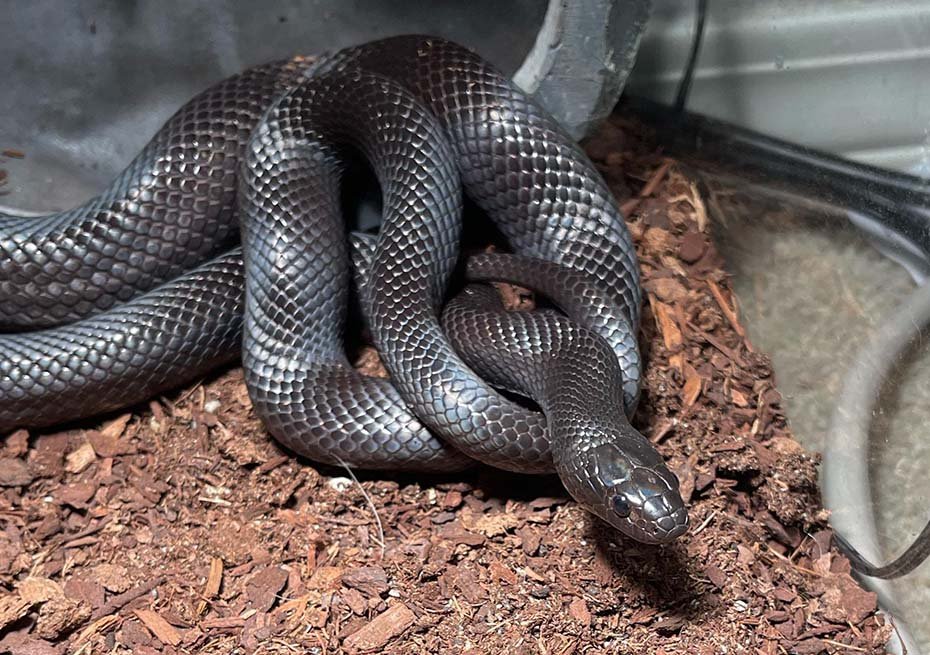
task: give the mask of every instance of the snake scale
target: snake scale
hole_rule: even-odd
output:
[[[0,214],[0,430],[42,426],[125,407],[241,356],[253,409],[272,435],[295,452],[318,461],[366,468],[453,471],[477,461],[515,472],[557,472],[575,500],[625,534],[647,543],[669,542],[688,528],[677,480],[653,447],[626,419],[638,396],[640,362],[635,341],[641,296],[635,252],[622,215],[599,173],[579,148],[538,105],[475,53],[439,37],[403,36],[372,42],[311,60],[298,58],[249,69],[208,89],[179,110],[103,194],[71,210],[34,219]],[[378,236],[346,235],[340,196],[348,164],[360,158],[372,168],[382,192],[382,223]],[[512,254],[486,254],[467,260],[467,287],[447,298],[460,256],[463,192],[504,235]],[[354,272],[365,319],[391,380],[364,377],[351,367],[343,343]],[[483,281],[504,279],[535,289],[563,311],[505,312]],[[541,412],[501,391],[532,398]]]

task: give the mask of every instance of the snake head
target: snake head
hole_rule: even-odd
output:
[[[620,443],[606,442],[577,452],[572,458],[575,483],[566,485],[573,497],[595,514],[625,535],[643,543],[658,544],[671,542],[688,529],[688,513],[680,494],[678,478],[667,467],[661,457],[644,437],[636,433],[637,439],[625,439]]]
[[[604,519],[625,534],[643,543],[666,543],[672,541],[688,529],[688,514],[678,490],[678,478],[666,467],[662,465],[658,467],[634,467],[628,478],[605,487],[606,497]]]

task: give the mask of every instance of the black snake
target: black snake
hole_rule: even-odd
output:
[[[105,193],[73,210],[37,218],[0,216],[0,347],[0,430],[45,425],[126,406],[190,379],[241,354],[254,410],[278,441],[313,460],[368,468],[455,470],[474,460],[519,472],[557,471],[573,498],[623,532],[645,542],[667,542],[685,531],[688,521],[674,474],[625,417],[638,396],[639,364],[635,338],[641,294],[635,255],[623,218],[599,173],[578,147],[541,108],[477,55],[443,39],[406,35],[349,48],[313,61],[295,59],[250,69],[202,93],[176,113]],[[382,188],[383,222],[376,242],[363,236],[346,237],[339,194],[347,162],[358,156],[368,162]],[[463,190],[504,235],[514,255],[482,255],[468,263],[469,285],[445,305],[448,286],[459,256]],[[348,363],[343,342],[353,252],[363,312],[391,380],[363,377]],[[478,281],[497,278],[538,289],[564,311],[505,312]],[[543,413],[516,402],[496,388],[533,398]]]

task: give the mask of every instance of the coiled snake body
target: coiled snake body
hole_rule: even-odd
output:
[[[571,494],[584,506],[630,536],[645,542],[666,542],[685,531],[688,519],[673,476],[649,442],[629,425],[624,411],[634,406],[640,378],[636,341],[640,296],[636,259],[628,232],[608,188],[582,152],[537,105],[474,53],[442,39],[407,35],[343,50],[312,62],[297,59],[251,69],[202,93],[176,114],[105,193],[73,210],[36,219],[0,216],[0,323],[9,333],[0,335],[0,431],[49,424],[114,409],[181,383],[240,353],[255,411],[278,441],[314,460],[370,468],[457,470],[474,459],[515,472],[557,471]],[[467,274],[473,282],[503,278],[541,291],[572,318],[551,311],[505,313],[486,287],[472,283],[443,308],[460,247],[462,188],[503,233],[515,255],[485,255],[469,260]],[[383,223],[375,243],[361,235],[346,239],[340,206],[341,177],[349,158],[360,154],[374,170],[382,191]],[[392,381],[363,377],[348,364],[342,341],[350,284],[351,249],[365,317]],[[542,414],[510,400],[495,388],[531,396],[542,409]],[[233,247],[241,228],[242,251]]]

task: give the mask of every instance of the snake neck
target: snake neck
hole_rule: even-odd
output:
[[[443,323],[455,346],[469,364],[494,384],[528,396],[539,404],[544,413],[556,471],[572,498],[620,531],[640,541],[656,543],[672,540],[687,528],[687,514],[678,491],[678,482],[651,443],[630,424],[624,411],[622,370],[613,350],[604,338],[554,312],[505,312],[492,288],[472,285],[447,306]],[[518,349],[500,346],[512,335],[520,335]]]

